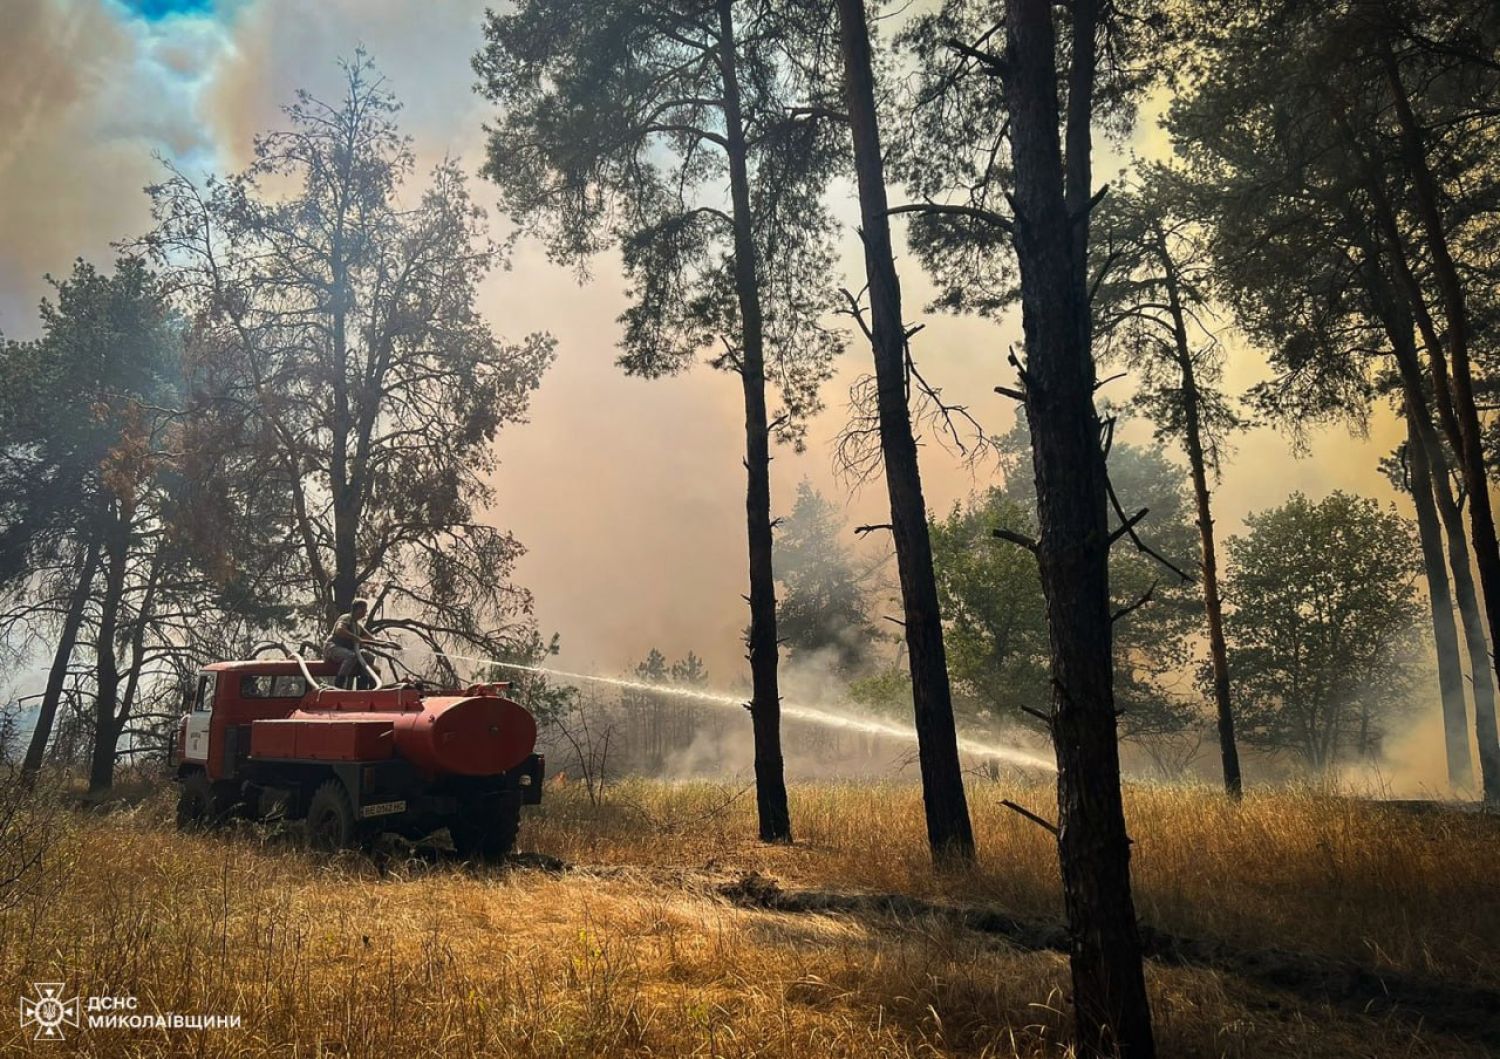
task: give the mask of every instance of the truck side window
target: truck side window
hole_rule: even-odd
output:
[[[300,675],[246,675],[240,678],[240,695],[244,698],[301,698],[305,693],[305,682]]]
[[[306,685],[304,679],[299,675],[278,675],[273,678],[271,696],[278,698],[302,698],[306,692]]]
[[[216,683],[216,675],[211,672],[200,675],[194,707],[194,712],[212,712],[213,704]]]

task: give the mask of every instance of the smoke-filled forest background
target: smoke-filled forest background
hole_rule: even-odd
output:
[[[286,125],[281,109],[296,87],[335,100],[344,86],[334,59],[361,41],[403,108],[395,117],[415,156],[409,198],[440,159],[472,172],[482,166],[488,103],[470,89],[480,5],[442,4],[414,29],[400,4],[329,4],[293,13],[274,4],[152,5],[29,3],[8,12],[0,74],[8,135],[0,165],[0,329],[13,342],[42,335],[35,306],[80,256],[107,270],[115,245],[152,228],[151,199],[136,189],[161,182],[167,165],[195,180],[251,164],[254,135]],[[629,377],[614,364],[626,294],[614,249],[602,250],[583,285],[534,238],[519,238],[508,262],[482,278],[473,305],[502,337],[549,332],[558,352],[523,416],[505,425],[484,478],[495,489],[489,518],[522,546],[509,577],[530,593],[537,630],[560,635],[554,663],[564,670],[630,675],[656,650],[675,661],[692,653],[718,689],[746,690],[740,399],[734,382],[704,366],[656,381]],[[899,689],[879,684],[900,661],[894,567],[886,534],[854,535],[854,526],[885,522],[881,484],[840,473],[841,442],[851,417],[848,395],[869,359],[856,342],[832,361],[820,412],[807,418],[805,446],[776,445],[771,480],[773,514],[790,519],[802,493],[825,505],[812,545],[848,567],[860,594],[837,637],[862,641],[860,662],[791,643],[787,681],[817,702],[833,698],[862,704],[900,718]],[[988,319],[922,309],[943,294],[910,252],[901,249],[902,280],[924,330],[913,341],[926,377],[974,420],[959,422],[960,445],[933,421],[922,429],[921,460],[929,511],[948,528],[949,559],[956,563],[996,489],[1025,498],[1029,476],[1013,403],[993,392],[1006,377],[996,353],[1020,342],[1016,312]],[[1335,489],[1372,498],[1410,515],[1409,501],[1380,465],[1405,434],[1388,401],[1376,400],[1363,423],[1311,423],[1296,432],[1263,418],[1227,439],[1214,510],[1220,539],[1244,533],[1247,517],[1301,492],[1318,501]],[[1424,673],[1400,685],[1409,698],[1383,718],[1376,783],[1410,792],[1442,785],[1441,733],[1425,646],[1417,649]],[[1099,177],[1172,154],[1160,120],[1171,94],[1158,87],[1124,140],[1100,141]],[[1238,396],[1274,375],[1264,350],[1235,330],[1231,313],[1208,321],[1226,345],[1223,393]],[[971,661],[970,713],[983,713],[1002,683],[1009,686],[1007,727],[1020,705],[1046,692],[1020,669]],[[829,186],[835,268],[859,289],[852,179],[841,174]],[[1172,659],[1152,665],[1177,672],[1169,691],[1179,707],[1202,701],[1200,641],[1179,621]],[[1158,461],[1162,487],[1186,465],[1179,445],[1153,443],[1151,422],[1127,410],[1118,431],[1129,451]],[[1195,546],[1186,491],[1170,501],[1141,499],[1177,524],[1156,527],[1189,563]],[[467,187],[499,238],[511,230],[489,181]],[[1176,773],[1189,747],[1159,745],[1134,765]],[[12,694],[33,694],[45,675],[34,649],[11,682]],[[1130,375],[1105,387],[1100,396],[1124,407],[1137,387]],[[1250,763],[1251,777],[1286,774],[1284,761]],[[996,569],[955,569],[952,577],[994,578]],[[1193,757],[1210,775],[1216,765],[1206,743]],[[975,430],[1000,442],[974,454]],[[921,8],[892,20],[887,35]]]
[[[0,72],[0,969],[22,988],[21,1026],[109,1052],[113,1031],[185,1028],[141,1013],[79,1027],[59,984],[78,977],[99,1010],[193,1010],[216,997],[239,1007],[197,1051],[455,1054],[954,1054],[1042,1056],[1487,1054],[1500,1039],[1494,948],[1500,544],[1492,485],[1499,462],[1500,10],[1486,0],[928,0],[514,0],[499,6],[270,0],[23,0],[5,11]]]
[[[336,57],[363,41],[404,105],[400,121],[424,165],[450,152],[472,170],[481,163],[487,105],[471,92],[470,58],[484,4],[444,3],[414,28],[396,3],[325,4],[283,15],[274,5],[232,5],[177,14],[163,24],[116,5],[24,4],[7,13],[3,70],[7,127],[0,205],[0,331],[13,338],[32,337],[46,273],[64,274],[75,256],[107,260],[109,244],[149,227],[149,202],[134,190],[160,179],[152,151],[179,159],[191,170],[231,171],[246,162],[253,134],[275,125],[292,87],[337,92]],[[631,666],[654,645],[670,652],[697,651],[718,674],[732,673],[742,661],[737,639],[743,626],[740,488],[733,470],[740,446],[735,387],[707,370],[648,385],[615,369],[616,317],[625,305],[616,269],[600,266],[594,282],[580,288],[533,243],[520,243],[511,270],[488,278],[479,303],[507,334],[547,329],[558,338],[560,356],[533,402],[530,422],[508,431],[496,479],[504,507],[503,524],[528,546],[517,577],[535,592],[540,626],[564,631],[563,658],[575,666]],[[1246,468],[1276,467],[1276,474],[1230,474],[1221,491],[1222,525],[1229,532],[1247,512],[1281,501],[1291,487],[1319,495],[1337,487],[1385,498],[1392,494],[1375,464],[1398,436],[1390,422],[1377,422],[1368,443],[1335,429],[1319,432],[1315,458],[1294,460],[1291,444],[1275,430],[1256,431],[1236,444]],[[1019,339],[1019,320],[992,324],[944,314],[924,314],[935,379],[995,433],[1008,430],[1014,411],[991,391],[1001,381],[993,352]],[[777,510],[789,510],[802,477],[841,502],[846,492],[833,477],[830,444],[842,427],[846,388],[868,357],[852,349],[826,391],[830,408],[813,422],[807,452],[777,451]],[[991,468],[974,472],[936,445],[922,453],[931,508],[937,512],[989,483]],[[845,224],[839,268],[853,275],[859,247],[848,228],[855,215],[848,185],[832,201]],[[1167,150],[1166,138],[1147,114],[1132,133],[1130,149],[1153,158]],[[878,488],[866,488],[849,500],[849,525],[877,521],[884,501]],[[1233,362],[1231,385],[1245,386],[1266,373],[1254,352]],[[930,299],[920,270],[908,266],[902,276],[918,306]],[[649,598],[669,605],[633,608],[614,601]],[[475,199],[494,208],[495,193],[476,183]]]

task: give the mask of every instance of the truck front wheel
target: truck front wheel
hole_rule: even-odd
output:
[[[219,819],[219,806],[213,794],[213,785],[202,772],[191,772],[180,779],[177,793],[177,831],[197,831],[211,825]]]
[[[306,820],[308,844],[314,851],[331,852],[350,846],[355,838],[355,820],[353,810],[342,783],[336,779],[330,779],[321,784],[314,793],[310,802]]]

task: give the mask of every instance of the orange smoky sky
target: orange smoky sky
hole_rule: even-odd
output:
[[[63,274],[76,256],[107,261],[112,242],[138,234],[150,224],[143,188],[159,171],[153,155],[172,158],[191,174],[243,166],[254,132],[273,126],[293,90],[336,91],[336,58],[367,47],[405,107],[400,117],[424,168],[450,154],[473,173],[480,163],[487,105],[473,94],[469,58],[479,46],[483,1],[231,0],[187,5],[194,13],[149,18],[121,0],[6,0],[0,48],[0,331],[15,339],[34,335],[44,273]],[[559,358],[535,398],[529,423],[508,428],[499,439],[495,522],[513,531],[528,549],[517,576],[534,594],[542,631],[560,633],[567,667],[620,672],[656,645],[673,658],[694,649],[722,683],[738,682],[744,667],[739,637],[746,620],[741,405],[736,381],[703,365],[673,380],[627,379],[613,364],[624,291],[613,259],[597,261],[594,281],[582,287],[533,244],[522,242],[507,270],[484,282],[481,308],[502,338],[546,329],[558,338]],[[1232,535],[1248,512],[1279,503],[1294,489],[1318,496],[1338,487],[1390,499],[1376,463],[1397,441],[1394,418],[1381,410],[1364,439],[1337,428],[1313,432],[1305,459],[1270,429],[1241,437],[1217,495],[1219,530]],[[1009,428],[1014,413],[992,388],[1011,379],[1004,351],[1019,340],[1019,319],[996,323],[925,313],[929,288],[912,258],[901,260],[907,315],[926,324],[914,347],[928,377],[996,434]],[[883,542],[854,543],[853,524],[884,521],[884,487],[878,480],[852,493],[832,472],[832,440],[844,421],[848,384],[869,363],[869,350],[852,339],[802,454],[779,450],[772,468],[775,509],[784,515],[801,478],[848,505],[851,547],[882,548]],[[938,513],[988,483],[993,467],[971,468],[928,435],[921,452],[928,507]],[[852,288],[862,287],[851,187],[832,191],[843,230],[843,265]],[[1255,352],[1234,344],[1228,380],[1233,388],[1265,376],[1265,363]],[[1169,150],[1148,109],[1134,139],[1120,151],[1157,156]],[[471,189],[503,234],[494,190],[476,178]],[[1119,160],[1102,156],[1098,172],[1112,174]],[[1133,424],[1126,437],[1148,437],[1146,424]]]

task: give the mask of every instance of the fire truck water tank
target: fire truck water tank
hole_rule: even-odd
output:
[[[484,695],[471,697],[424,697],[422,710],[399,714],[392,718],[397,752],[427,774],[480,776],[502,773],[522,764],[533,751],[537,735],[536,723],[530,712],[506,698]]]

